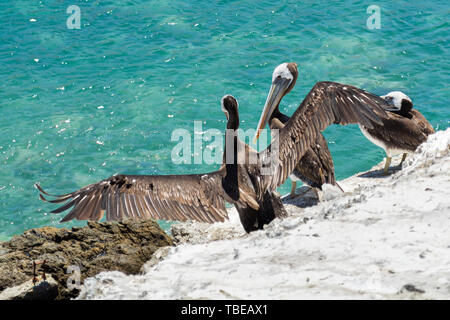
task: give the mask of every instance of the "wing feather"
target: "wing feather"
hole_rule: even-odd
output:
[[[103,200],[103,195],[104,194],[100,193],[99,197],[98,197],[94,199],[94,203],[92,211],[91,220],[93,220],[97,221],[101,219],[102,215],[101,204]]]
[[[283,183],[292,172],[299,161],[306,152],[315,142],[320,133],[333,123],[344,125],[358,123],[370,128],[376,125],[383,125],[382,119],[387,116],[384,109],[389,108],[385,100],[378,96],[361,89],[348,85],[332,82],[318,82],[311,90],[289,120],[284,124],[284,128],[279,130],[278,151],[273,143],[259,154],[263,164],[268,165],[272,164],[270,173],[263,176],[263,185],[267,188],[274,190]],[[273,161],[273,157],[278,161]]]
[[[73,208],[61,221],[68,221],[74,219],[85,219],[96,220],[100,219],[106,210],[106,220],[121,220],[128,218],[137,220],[151,218],[169,220],[193,220],[211,223],[217,221],[223,221],[228,218],[225,203],[224,193],[221,182],[224,172],[220,170],[212,173],[194,175],[158,176],[116,175],[97,183],[92,184],[74,192],[58,196],[53,196],[56,200],[48,200],[41,195],[41,199],[50,202],[67,202],[51,212],[58,213]],[[48,196],[52,196],[44,191],[40,186],[36,185],[41,193]]]

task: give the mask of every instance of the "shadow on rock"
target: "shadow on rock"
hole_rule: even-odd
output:
[[[145,262],[149,260],[158,248],[173,245],[173,239],[165,233],[154,220],[138,221],[129,220],[121,222],[88,222],[87,226],[80,228],[75,226],[71,230],[49,227],[27,230],[22,234],[14,237],[8,242],[0,243],[0,295],[5,293],[5,289],[32,283],[33,276],[33,260],[46,260],[39,271],[44,273],[56,281],[58,289],[56,299],[65,299],[77,297],[79,290],[68,285],[76,275],[72,270],[79,270],[79,283],[83,282],[85,278],[90,277],[104,271],[120,271],[126,274],[137,274]],[[32,290],[28,298],[38,298],[39,286],[45,289],[45,282],[39,282],[36,289]],[[20,295],[15,298],[20,300]],[[12,295],[9,299],[15,299]]]
[[[315,194],[314,189],[308,186],[302,186],[296,190],[296,196],[292,197],[289,195],[282,197],[282,200],[283,204],[288,204],[296,206],[300,208],[305,208],[313,206],[318,204],[319,200],[316,193]]]
[[[383,169],[369,171],[361,174],[356,177],[365,178],[386,178],[395,173],[401,170],[401,166],[396,166],[394,167],[390,167],[388,171],[388,174],[385,175]]]

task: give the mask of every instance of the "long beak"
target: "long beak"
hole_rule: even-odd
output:
[[[393,108],[388,108],[384,109],[385,111],[394,112],[399,112],[400,110],[401,109],[395,107]]]
[[[276,108],[279,104],[287,89],[291,81],[287,79],[283,78],[277,78],[272,84],[264,106],[264,108],[259,121],[256,132],[253,142],[256,143],[260,135],[262,129],[264,129],[268,122],[272,114]]]

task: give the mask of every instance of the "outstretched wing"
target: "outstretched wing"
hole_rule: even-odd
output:
[[[353,86],[332,82],[317,82],[290,119],[275,137],[279,137],[277,144],[275,139],[271,145],[260,153],[261,160],[264,168],[263,178],[265,187],[273,190],[284,182],[293,170],[300,159],[316,140],[320,132],[324,130],[332,123],[344,125],[358,123],[370,128],[375,124],[383,125],[382,118],[387,116],[384,108],[388,108],[386,101],[378,96]]]
[[[72,208],[70,212],[60,221],[65,222],[73,219],[84,220],[100,220],[106,211],[106,220],[121,220],[127,218],[139,220],[152,218],[164,220],[178,220],[182,221],[191,220],[210,223],[227,219],[228,217],[225,205],[224,194],[221,183],[224,172],[221,170],[205,174],[156,176],[146,175],[116,175],[102,181],[89,185],[71,193],[55,196],[55,200],[47,200],[42,194],[49,196],[37,183],[36,186],[41,192],[40,196],[42,200],[54,203],[67,202],[51,213],[59,213]]]
[[[321,187],[324,183],[335,184],[336,182],[335,177],[333,160],[326,140],[322,133],[319,133],[315,141],[301,158],[297,165],[294,169],[292,173],[302,180],[302,181],[307,183],[314,187]],[[285,126],[279,119],[275,118],[271,122],[271,129],[281,129]],[[285,122],[289,120],[288,116]]]

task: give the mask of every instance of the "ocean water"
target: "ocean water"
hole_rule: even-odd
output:
[[[225,118],[220,107],[220,98],[226,93],[232,94],[239,100],[242,129],[255,129],[270,85],[272,70],[280,63],[290,61],[298,62],[300,74],[295,88],[282,102],[281,109],[289,115],[293,112],[316,81],[327,80],[351,84],[378,94],[396,90],[405,91],[437,130],[450,127],[450,50],[449,5],[443,1],[399,1],[394,4],[389,1],[342,1],[331,4],[327,1],[285,1],[281,4],[270,1],[156,1],[17,1],[0,3],[1,37],[0,52],[0,240],[5,240],[29,228],[45,226],[68,227],[86,222],[58,223],[62,216],[47,213],[56,207],[41,201],[33,185],[38,182],[51,193],[66,193],[118,173],[135,174],[175,174],[205,172],[217,169],[217,164],[177,165],[171,161],[171,150],[178,143],[170,140],[173,130],[183,128],[195,135],[193,121],[200,120],[204,129],[225,129]],[[384,152],[366,140],[356,126],[330,126],[325,132],[335,163],[336,175],[340,179],[369,168],[383,159]],[[373,3],[381,8],[381,29],[368,30],[366,21],[370,15],[365,11]],[[81,10],[81,29],[68,29],[66,8],[77,4]],[[289,192],[289,181],[279,190],[283,193]]]

